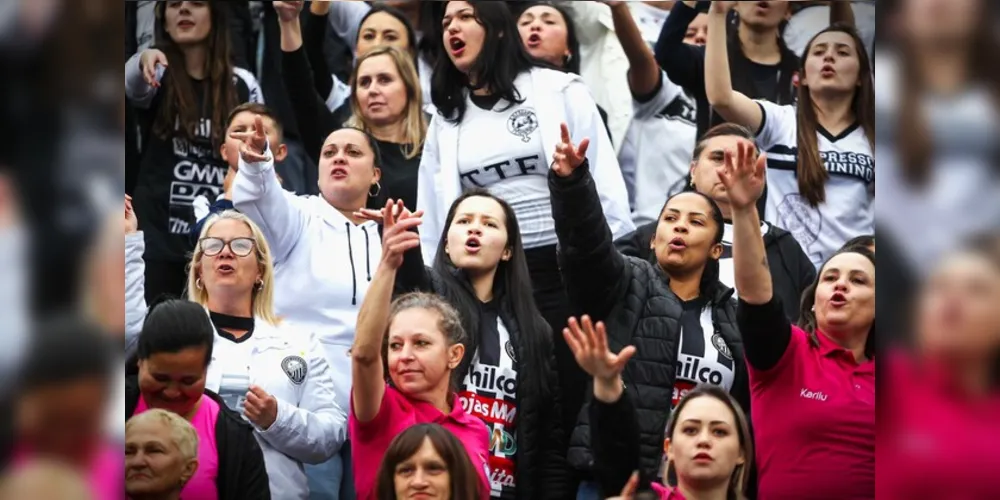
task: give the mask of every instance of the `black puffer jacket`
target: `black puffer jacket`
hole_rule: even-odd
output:
[[[811,285],[816,276],[816,269],[792,234],[772,224],[768,224],[768,230],[763,236],[765,248],[773,282],[774,294],[780,297],[787,317],[793,323],[798,321],[802,292]],[[615,244],[619,251],[626,255],[646,260],[655,259],[655,255],[650,248],[650,242],[655,234],[658,222],[654,222],[639,227],[636,231],[617,240]]]
[[[664,432],[671,409],[681,329],[682,304],[669,287],[669,279],[660,268],[645,260],[624,256],[615,249],[593,180],[586,162],[569,177],[561,178],[550,172],[549,178],[553,215],[560,248],[560,263],[567,289],[575,306],[606,325],[610,350],[617,352],[627,345],[634,345],[638,351],[626,366],[623,377],[631,400],[635,402],[640,432],[640,470],[645,482],[656,477],[661,464]],[[737,328],[732,290],[718,283],[709,299],[712,305],[713,323],[734,356],[735,378],[731,392],[744,409],[749,412],[749,390],[748,375],[742,355],[743,348]],[[592,472],[594,461],[590,448],[589,404],[581,411],[578,423],[571,436],[568,457],[570,465],[584,472]],[[627,476],[619,481],[598,477],[609,495],[627,480]]]
[[[565,459],[567,440],[566,431],[563,427],[556,364],[553,352],[553,341],[547,327],[545,332],[524,332],[516,319],[509,295],[503,290],[501,273],[495,276],[494,296],[499,303],[499,316],[510,336],[514,351],[514,362],[519,378],[516,396],[517,420],[516,485],[516,499],[556,500],[574,497],[570,471]],[[397,274],[396,294],[414,291],[433,292],[445,298],[459,310],[465,325],[479,325],[482,307],[467,312],[465,304],[479,304],[474,291],[463,271],[450,269],[452,279],[446,279],[432,269],[423,266],[420,247],[407,252],[402,267]],[[480,340],[471,335],[466,344],[466,356],[456,370],[455,379],[461,383],[468,373]]]

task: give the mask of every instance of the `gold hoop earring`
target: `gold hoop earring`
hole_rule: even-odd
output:
[[[371,186],[368,193],[369,197],[373,198],[377,197],[380,193],[381,189],[380,182],[375,182],[377,183],[372,184],[376,189],[374,193],[371,192]]]
[[[200,277],[196,279],[195,285],[198,290],[202,290],[203,288],[203,286],[201,278]]]

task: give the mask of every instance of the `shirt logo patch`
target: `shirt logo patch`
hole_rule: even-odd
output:
[[[530,142],[530,136],[539,126],[537,117],[533,109],[527,108],[525,109],[519,109],[512,113],[508,120],[507,128],[510,133],[521,138],[524,143]]]
[[[289,379],[291,381],[296,385],[301,385],[304,381],[308,372],[307,364],[303,358],[298,356],[287,356],[281,363],[281,368]]]
[[[821,391],[812,391],[806,388],[802,388],[800,392],[800,397],[804,399],[809,399],[824,402],[828,400],[828,395],[827,395]]]
[[[731,351],[725,340],[719,333],[715,333],[712,337],[712,342],[714,346],[718,351],[722,355],[728,359],[733,360],[732,352]]]
[[[505,350],[510,359],[516,363],[517,361],[516,353],[514,348],[511,342],[508,340],[505,345]]]

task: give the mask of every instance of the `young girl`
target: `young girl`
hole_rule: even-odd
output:
[[[683,193],[666,200],[654,235],[646,244],[654,251],[655,261],[623,256],[614,248],[609,232],[592,229],[606,226],[582,148],[574,145],[564,125],[562,142],[557,148],[549,183],[552,193],[554,217],[560,244],[562,271],[566,277],[567,287],[575,307],[612,326],[612,348],[616,350],[633,343],[640,348],[636,362],[624,375],[642,413],[640,470],[651,477],[658,473],[664,424],[682,396],[702,382],[716,385],[733,394],[743,408],[749,408],[749,387],[731,289],[719,282],[719,260],[723,252],[724,221],[718,205],[701,193]],[[589,448],[596,432],[587,412],[582,412],[571,442],[569,457],[571,465],[587,472],[597,451]],[[581,485],[581,498],[597,498],[594,484]],[[592,322],[585,316],[584,324]]]
[[[396,292],[417,290],[435,293],[447,299],[459,311],[466,334],[466,354],[456,371],[461,402],[467,412],[482,419],[494,435],[503,435],[504,439],[491,444],[489,463],[493,498],[561,498],[569,488],[565,458],[566,437],[561,417],[561,395],[556,377],[551,329],[535,306],[517,220],[509,203],[478,188],[465,193],[452,204],[434,265],[424,268],[419,249],[408,251],[396,281]],[[497,419],[494,408],[502,408],[503,418]]]
[[[463,444],[480,476],[483,498],[489,498],[490,485],[486,476],[489,434],[483,421],[469,414],[463,409],[455,390],[453,375],[464,357],[466,336],[458,312],[437,295],[416,293],[403,296],[390,303],[397,271],[402,264],[404,252],[419,245],[419,236],[410,230],[422,221],[403,212],[401,203],[389,202],[384,211],[384,248],[381,261],[358,317],[356,342],[351,350],[353,385],[349,418],[357,496],[363,500],[375,499],[376,471],[393,438],[412,425],[422,423],[438,423],[456,435]],[[394,213],[395,209],[402,213],[397,223]]]
[[[434,262],[449,206],[465,190],[482,187],[511,204],[520,226],[536,303],[555,332],[563,327],[570,311],[556,258],[556,240],[546,176],[555,146],[559,143],[558,124],[566,120],[572,136],[594,138],[587,153],[594,166],[594,177],[612,232],[618,237],[635,229],[629,216],[625,186],[615,155],[594,102],[581,80],[574,75],[538,67],[522,45],[514,20],[505,2],[448,2],[442,24],[444,31],[442,42],[448,54],[436,64],[432,96],[438,112],[431,121],[418,177],[418,208],[424,211],[421,245],[425,264]],[[586,378],[579,371],[562,341],[555,345],[561,386],[570,399],[582,397]],[[567,403],[569,414],[574,414],[579,404],[571,399]]]
[[[410,498],[424,498],[428,500],[443,500],[462,498],[476,499],[482,496],[479,478],[462,444],[451,432],[438,424],[418,424],[409,428],[394,438],[385,453],[378,473],[376,495],[378,500],[402,500]]]
[[[817,268],[853,236],[874,232],[874,97],[872,68],[862,42],[853,28],[842,25],[831,26],[812,39],[802,61],[797,105],[779,106],[764,100],[755,101],[732,89],[725,36],[726,13],[733,2],[716,2],[712,6],[705,68],[706,90],[711,106],[724,118],[756,131],[759,149],[768,153],[766,218],[793,233]]]
[[[138,111],[141,134],[141,157],[136,183],[131,193],[135,201],[135,208],[148,242],[146,293],[149,301],[163,294],[180,295],[184,288],[186,258],[191,246],[187,236],[193,223],[192,201],[202,194],[214,200],[221,191],[228,167],[217,153],[224,140],[226,118],[230,110],[243,101],[263,102],[259,87],[251,73],[231,64],[227,8],[215,2],[171,1],[156,3],[156,45],[131,57],[126,64],[126,96]]]
[[[617,354],[610,351],[604,328],[584,321],[583,328],[576,322],[563,332],[580,366],[592,376],[594,401],[590,409],[592,420],[602,431],[592,435],[595,451],[595,469],[605,491],[616,491],[625,483],[621,498],[629,498],[638,486],[650,486],[665,500],[742,500],[745,496],[753,458],[753,442],[747,417],[736,401],[720,387],[711,385],[699,385],[679,401],[667,424],[664,440],[666,459],[662,483],[638,472],[629,479],[632,470],[638,469],[640,452],[639,440],[640,432],[634,399],[624,388],[622,373],[628,360],[637,352],[634,346],[625,347]]]

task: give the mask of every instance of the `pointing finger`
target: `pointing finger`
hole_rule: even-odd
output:
[[[570,134],[567,123],[561,123],[561,134],[562,142],[566,144],[571,144],[572,140]]]
[[[586,155],[587,151],[589,147],[590,141],[589,139],[583,139],[580,144],[578,148],[578,158],[583,159]]]

